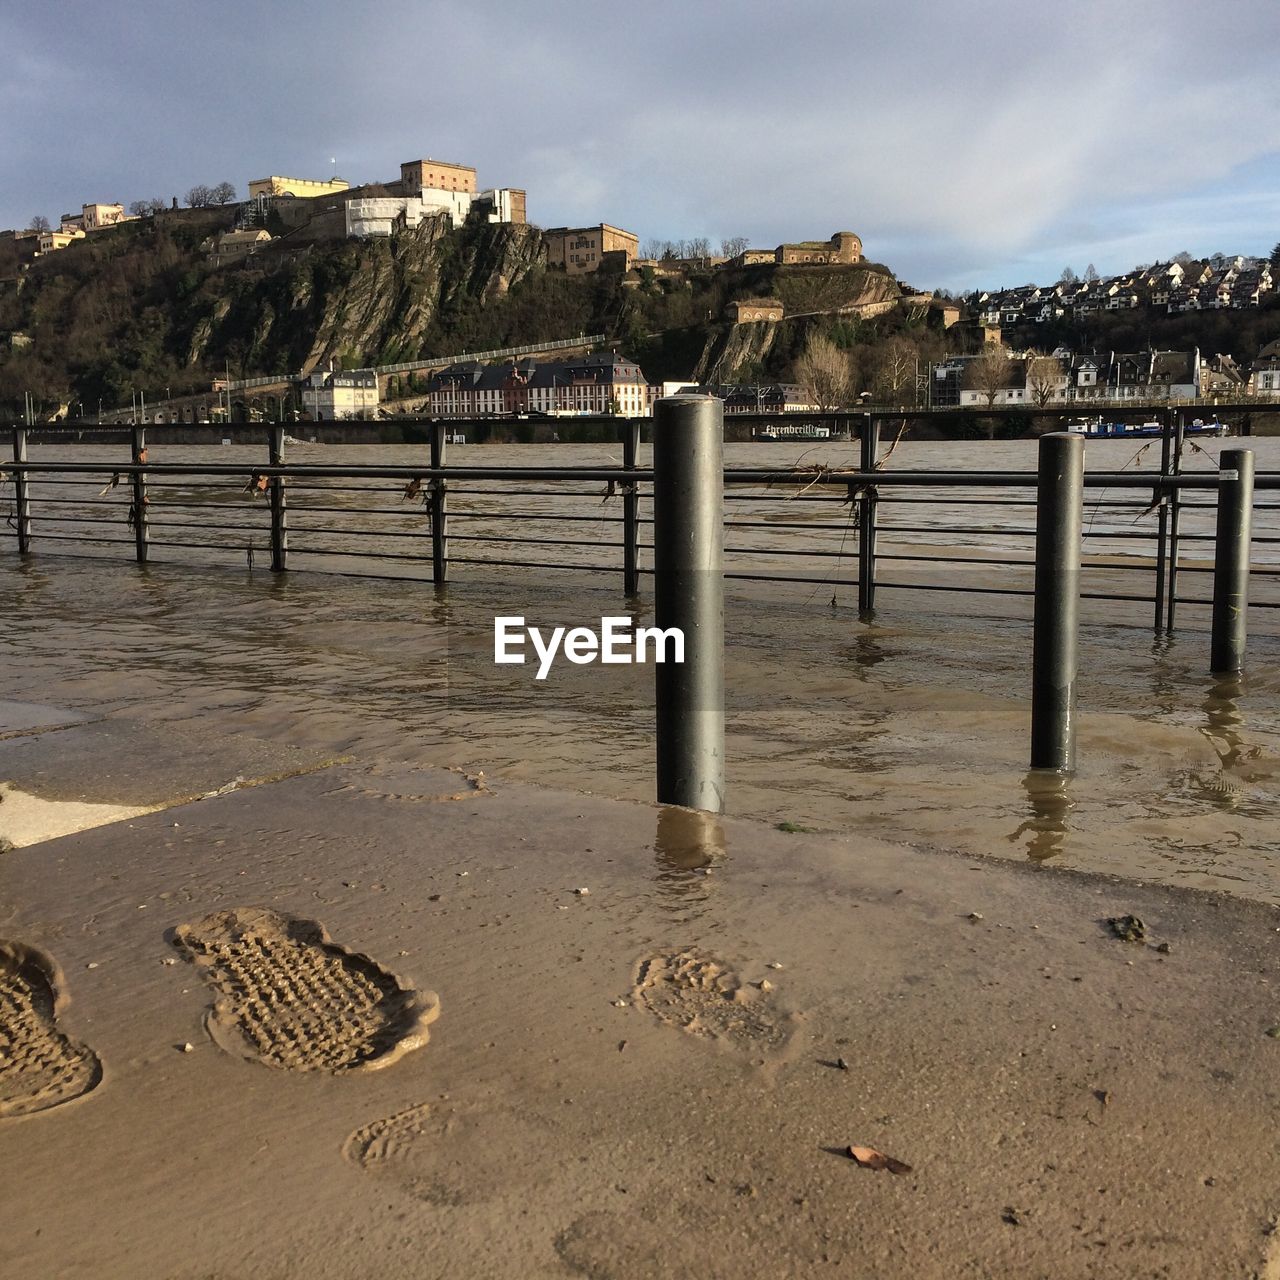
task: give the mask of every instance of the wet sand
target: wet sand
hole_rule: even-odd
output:
[[[0,986],[45,1062],[37,1092],[0,1071],[0,1150],[11,1170],[0,1269],[32,1277],[234,1276],[771,1277],[786,1274],[1090,1277],[1272,1275],[1280,1157],[1273,1144],[1276,909],[1257,903],[940,853],[863,837],[826,837],[367,758],[203,800],[4,854],[2,936],[26,949],[25,985],[0,963]],[[858,1167],[847,1147],[870,1147],[910,1167],[900,1174]],[[1145,941],[1121,942],[1105,921],[1133,913],[1145,922]],[[163,778],[165,731],[157,730],[153,776]]]

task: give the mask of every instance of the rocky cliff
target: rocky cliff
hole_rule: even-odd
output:
[[[332,359],[352,368],[553,340],[585,332],[607,332],[653,379],[783,377],[809,326],[856,314],[859,308],[891,304],[900,291],[891,273],[880,267],[751,268],[739,271],[603,273],[572,277],[547,268],[544,235],[534,226],[471,222],[454,231],[443,214],[388,240],[300,239],[287,230],[244,260],[220,261],[209,253],[217,235],[231,226],[234,210],[176,210],[104,232],[40,260],[0,284],[0,413],[14,411],[29,390],[48,413],[70,405],[76,413],[129,404],[135,391],[152,400],[207,389],[211,379],[229,370],[235,376],[306,372]],[[756,296],[782,298],[789,318],[781,325],[728,326],[722,319],[731,300]]]

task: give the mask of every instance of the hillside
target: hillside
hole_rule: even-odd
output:
[[[86,411],[128,403],[136,390],[152,398],[202,389],[228,369],[237,377],[310,370],[333,356],[350,368],[546,341],[584,332],[604,332],[641,363],[649,379],[786,375],[809,327],[832,327],[849,342],[864,341],[879,332],[848,309],[873,304],[892,306],[902,293],[890,270],[876,264],[796,268],[760,266],[731,271],[652,270],[568,277],[547,267],[543,234],[534,226],[475,222],[454,231],[442,216],[391,239],[299,243],[285,235],[241,263],[216,266],[199,247],[210,234],[230,227],[232,210],[176,210],[107,230],[39,260],[0,290],[0,411],[14,412],[29,390],[46,413],[79,402]],[[723,319],[729,301],[756,296],[776,296],[803,319],[735,327]]]

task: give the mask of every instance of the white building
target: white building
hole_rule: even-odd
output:
[[[371,370],[348,371],[318,371],[310,375],[304,383],[302,397],[304,409],[314,421],[324,421],[373,417],[380,401],[377,374]]]
[[[346,201],[346,232],[349,238],[391,237],[398,229],[415,229],[424,218],[440,212],[448,213],[454,228],[459,228],[469,215],[475,202],[481,202],[488,209],[487,221],[491,223],[523,221],[523,193],[509,189],[493,189],[478,193],[461,190],[423,188],[419,195],[357,198]]]

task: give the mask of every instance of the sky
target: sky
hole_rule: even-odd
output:
[[[465,5],[424,0],[217,0],[52,1],[47,5],[0,7],[0,229],[79,209],[84,202],[182,196],[192,185],[231,181],[243,198],[250,180],[272,174],[391,181],[404,160],[432,157],[476,166],[480,185],[526,188],[530,221],[545,226],[614,222],[646,240],[744,236],[757,247],[855,230],[867,254],[916,287],[962,290],[1057,280],[1065,266],[1111,273],[1185,251],[1268,254],[1280,238],[1280,4],[1273,0],[1064,0],[1045,6],[1007,0],[644,0],[626,5],[608,0],[472,0]]]

